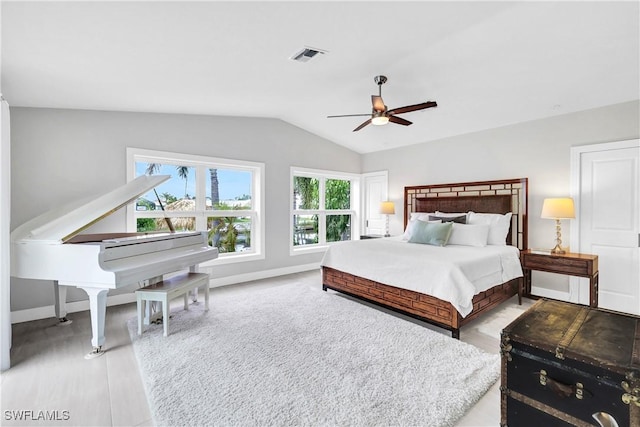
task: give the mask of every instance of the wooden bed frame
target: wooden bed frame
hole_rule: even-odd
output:
[[[323,267],[323,290],[331,289],[441,327],[450,330],[453,338],[459,338],[460,327],[517,294],[521,303],[523,281],[522,277],[493,287],[474,296],[472,313],[463,318],[450,303],[432,296],[376,282],[327,267]],[[404,226],[406,227],[412,212],[463,212],[472,211],[482,213],[513,213],[511,228],[507,237],[507,244],[516,246],[521,250],[527,249],[527,214],[528,204],[527,178],[517,179],[417,186],[404,187]]]

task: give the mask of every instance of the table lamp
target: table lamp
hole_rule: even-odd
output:
[[[395,213],[395,207],[393,202],[389,201],[382,201],[380,207],[380,213],[386,215],[385,230],[385,232],[384,237],[388,237],[390,236],[389,229],[389,215],[394,215]]]
[[[556,219],[556,246],[550,252],[554,254],[563,254],[567,252],[561,247],[562,240],[561,239],[561,228],[560,219],[570,219],[575,218],[575,213],[573,199],[571,198],[548,198],[544,200],[541,216],[541,218],[552,219]]]

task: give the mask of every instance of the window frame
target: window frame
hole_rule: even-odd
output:
[[[195,217],[195,231],[207,231],[207,218],[224,216],[251,217],[251,251],[245,252],[219,253],[218,258],[199,264],[203,266],[218,265],[252,261],[265,259],[265,232],[264,221],[265,167],[264,163],[188,154],[135,148],[127,147],[127,182],[136,178],[136,162],[167,164],[194,167],[196,178],[195,211],[136,211],[135,202],[127,206],[127,230],[136,232],[137,228],[136,218],[179,217]],[[206,171],[211,168],[247,171],[252,172],[251,198],[252,206],[251,210],[206,210],[206,183],[207,175]]]
[[[314,169],[292,166],[290,170],[289,213],[289,241],[290,255],[299,255],[318,252],[324,252],[330,245],[340,242],[326,242],[326,216],[331,215],[351,215],[351,240],[359,239],[361,175],[353,173]],[[319,209],[294,209],[293,203],[294,195],[294,177],[306,177],[318,179],[319,183],[318,195],[319,199]],[[350,194],[350,209],[325,209],[326,187],[326,181],[331,179],[351,181]],[[295,215],[318,215],[318,243],[303,245],[294,245],[294,219]]]

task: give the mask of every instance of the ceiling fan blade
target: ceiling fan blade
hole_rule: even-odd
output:
[[[372,100],[373,109],[377,111],[384,112],[386,108],[382,99],[381,96],[373,95],[371,96]]]
[[[393,116],[389,116],[389,121],[395,123],[407,126],[412,124],[413,123],[409,121],[399,117]]]
[[[371,113],[367,113],[369,114],[359,114],[341,115],[335,115],[327,116],[327,118],[332,118],[347,117],[364,116],[371,116]]]
[[[371,119],[370,119],[366,121],[353,130],[353,132],[354,132],[358,131],[371,123]]]
[[[433,101],[427,101],[429,102],[402,107],[396,108],[388,111],[388,114],[400,114],[409,112],[428,108],[437,106],[437,103]]]

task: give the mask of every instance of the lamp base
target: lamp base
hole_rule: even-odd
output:
[[[556,244],[554,248],[550,250],[552,254],[565,254],[566,252],[561,246],[562,241],[561,236],[561,227],[560,220],[556,218]]]
[[[389,216],[387,213],[385,220],[385,232],[384,237],[390,237],[389,224]]]

